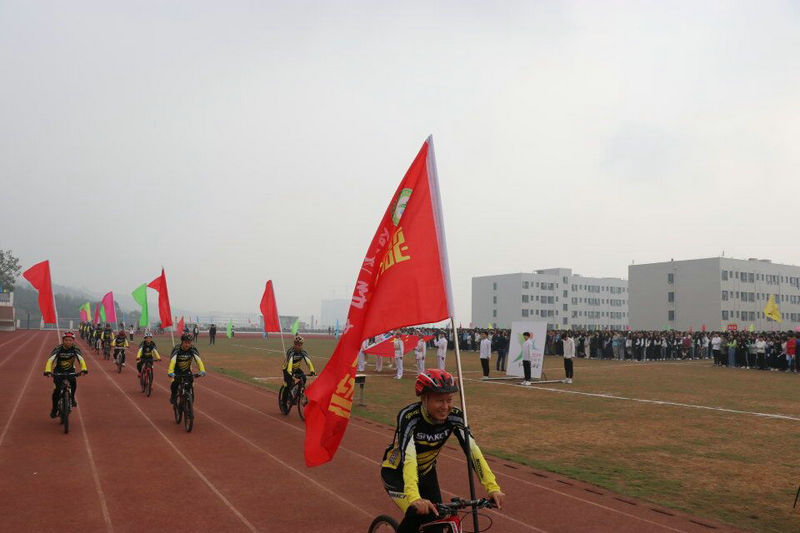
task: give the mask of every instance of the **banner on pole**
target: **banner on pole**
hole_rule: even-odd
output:
[[[541,379],[544,360],[544,351],[547,328],[547,322],[540,321],[534,322],[521,321],[517,322],[512,322],[511,335],[509,341],[509,351],[507,357],[507,376],[523,377],[522,355],[523,333],[530,332],[533,343],[533,347],[531,359],[531,377],[535,379]]]

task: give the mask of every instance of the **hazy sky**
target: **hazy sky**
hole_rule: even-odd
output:
[[[266,279],[274,279],[281,314],[319,315],[321,298],[350,296],[366,248],[395,188],[426,136],[434,134],[458,321],[469,322],[471,276],[564,266],[582,274],[626,277],[629,263],[712,256],[759,257],[800,265],[797,237],[800,158],[800,2],[333,2],[0,2],[0,7],[0,165],[2,192],[0,247],[16,251],[24,266],[49,257],[55,283],[126,294],[166,266],[173,306],[196,310],[256,311]]]

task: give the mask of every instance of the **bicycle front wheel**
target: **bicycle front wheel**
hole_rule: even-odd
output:
[[[65,434],[69,433],[69,415],[71,407],[71,402],[69,393],[65,390],[60,401],[60,405],[61,423],[63,425]]]
[[[149,370],[145,375],[145,382],[144,391],[147,397],[150,397],[152,390],[152,381],[153,377],[151,372]]]
[[[368,533],[395,533],[397,530],[398,524],[393,518],[387,515],[380,515],[374,519],[370,526],[369,525]]]
[[[191,432],[193,427],[193,418],[194,420],[193,411],[193,400],[190,398],[186,398],[184,405],[184,420],[185,428],[187,432]]]
[[[304,411],[306,406],[308,402],[307,398],[304,392],[300,394],[300,395],[297,401],[297,408],[299,416],[301,420],[305,420]]]
[[[176,425],[181,422],[183,414],[183,403],[182,398],[180,395],[173,406]]]
[[[290,409],[290,405],[288,403],[288,390],[285,384],[280,389],[278,395],[278,403],[280,411],[283,415],[287,415]]]

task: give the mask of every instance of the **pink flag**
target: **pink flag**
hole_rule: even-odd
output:
[[[110,291],[105,294],[102,300],[102,304],[105,311],[106,321],[107,322],[112,324],[116,324],[115,308],[114,304],[113,293],[114,292]]]

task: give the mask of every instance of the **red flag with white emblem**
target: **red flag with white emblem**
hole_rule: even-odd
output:
[[[343,333],[329,361],[318,378],[307,390],[305,457],[307,466],[320,465],[332,459],[344,435],[350,416],[353,396],[356,361],[362,340],[393,329],[425,323],[434,323],[452,316],[452,302],[447,255],[432,138],[428,137],[394,194],[373,238],[359,272]]]

